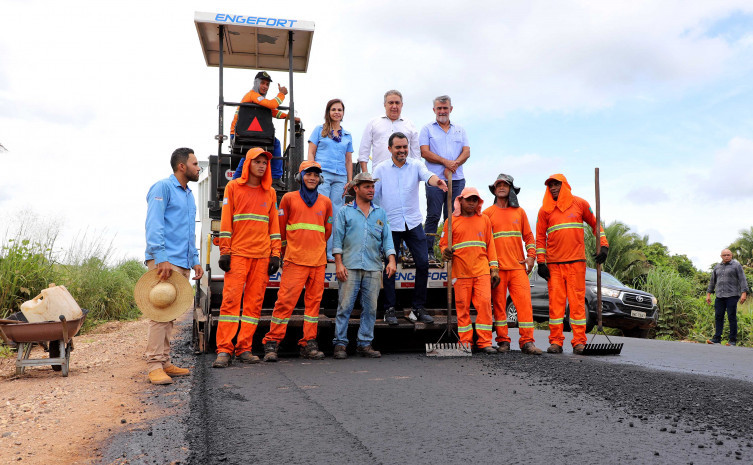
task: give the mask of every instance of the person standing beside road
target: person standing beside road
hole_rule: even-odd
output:
[[[346,349],[348,342],[347,336],[349,319],[359,290],[361,295],[361,310],[356,352],[363,357],[378,358],[382,354],[372,348],[377,303],[383,266],[382,254],[386,255],[388,262],[384,271],[388,277],[396,273],[395,251],[386,213],[383,209],[373,203],[375,178],[368,173],[362,172],[355,176],[349,186],[348,193],[356,197],[354,201],[341,209],[335,220],[333,253],[336,261],[336,274],[339,281],[338,305],[335,326],[335,336],[333,342],[335,359],[347,359]]]
[[[264,294],[269,276],[278,272],[280,265],[281,238],[276,205],[276,193],[272,186],[271,170],[269,164],[272,154],[260,148],[252,148],[247,153],[242,176],[226,184],[223,202],[219,237],[220,257],[218,265],[225,272],[222,302],[216,335],[217,357],[212,366],[216,368],[228,367],[233,353],[242,363],[258,363],[260,359],[252,354],[252,340],[258,325]],[[243,297],[243,307],[241,315],[241,297]],[[232,344],[237,333],[237,343]]]
[[[196,206],[192,191],[187,185],[189,181],[197,182],[201,171],[198,161],[192,149],[188,148],[178,148],[172,154],[170,161],[173,174],[151,186],[147,195],[146,238],[145,264],[149,270],[157,269],[160,280],[167,280],[174,270],[189,278],[191,269],[195,272],[194,280],[199,280],[203,275],[195,242],[195,228]],[[173,383],[171,377],[188,375],[190,370],[174,366],[170,360],[170,339],[175,321],[159,322],[148,320],[148,326],[146,352],[148,376],[151,383],[160,385]]]
[[[715,334],[711,340],[707,340],[708,344],[720,344],[724,325],[724,317],[726,312],[729,323],[729,331],[728,346],[735,346],[737,342],[737,304],[746,302],[748,290],[747,282],[742,265],[736,260],[732,258],[732,253],[728,248],[721,251],[722,262],[716,265],[712,271],[709,284],[707,289],[706,302],[711,305],[711,294],[715,293],[714,307],[715,311]]]
[[[602,251],[594,257],[597,264],[602,264],[606,261],[609,245],[602,227],[596,224],[596,219],[587,201],[572,194],[570,185],[563,174],[553,174],[545,182],[546,187],[543,204],[538,213],[536,229],[536,250],[538,265],[537,273],[547,281],[549,300],[549,322],[550,332],[548,353],[561,354],[564,340],[563,329],[566,301],[569,305],[570,313],[569,317],[572,330],[573,353],[582,354],[587,341],[585,329],[587,321],[585,305],[585,274],[586,270],[584,232],[584,221],[588,224],[599,239]]]
[[[448,247],[448,223],[445,222],[442,236],[440,240],[440,246],[445,260],[452,260],[452,276],[447,278],[453,280],[459,339],[462,343],[470,346],[473,341],[473,331],[470,313],[471,302],[477,311],[475,326],[477,337],[477,349],[486,354],[498,353],[492,346],[491,338],[492,326],[491,290],[497,287],[500,281],[496,251],[490,219],[481,213],[483,202],[477,189],[470,187],[464,189],[454,202],[452,225],[452,247]]]
[[[351,133],[340,126],[344,115],[344,103],[339,99],[333,99],[327,102],[324,117],[325,121],[323,125],[315,127],[309,140],[308,161],[315,161],[320,165],[323,176],[323,181],[318,188],[319,193],[329,198],[332,204],[333,216],[336,216],[343,204],[343,197],[345,185],[351,181],[353,176],[352,156],[353,148]],[[334,262],[332,254],[332,236],[327,240],[326,255],[327,261]]]
[[[319,350],[317,342],[318,319],[324,287],[326,260],[326,243],[332,232],[332,205],[329,199],[317,191],[321,178],[321,166],[313,161],[305,161],[300,164],[298,179],[301,185],[299,191],[286,193],[281,200],[278,211],[280,232],[284,251],[284,267],[269,330],[262,341],[265,347],[264,362],[276,362],[278,348],[285,335],[289,319],[298,301],[301,291],[305,288],[305,308],[303,328],[303,336],[298,342],[301,357],[318,360],[324,358],[324,353]]]
[[[409,141],[409,157],[419,159],[420,151],[417,132],[412,122],[401,117],[403,102],[401,93],[396,90],[390,90],[385,93],[384,98],[385,115],[372,119],[365,128],[359,148],[358,159],[362,173],[368,171],[368,161],[371,155],[372,163],[372,172],[380,163],[391,158],[391,153],[387,150],[389,137],[396,132],[401,132],[406,135]]]
[[[465,182],[462,165],[470,158],[470,149],[467,135],[463,127],[450,123],[450,115],[453,109],[450,96],[444,95],[435,98],[433,102],[433,111],[436,116],[435,122],[426,125],[420,130],[419,140],[421,155],[425,160],[427,168],[441,179],[447,181],[447,171],[452,172],[452,191],[455,195],[450,204],[447,204],[447,197],[443,191],[431,186],[426,186],[427,211],[425,225],[425,231],[428,236],[427,240],[428,256],[430,260],[434,260],[434,237],[440,217],[447,218],[454,199],[465,188]]]
[[[397,132],[388,137],[388,149],[391,154],[391,160],[380,164],[375,169],[374,176],[380,179],[375,186],[375,202],[383,208],[387,215],[392,233],[393,244],[399,245],[403,240],[411,252],[416,269],[412,308],[409,319],[425,323],[433,323],[433,319],[425,310],[429,263],[425,253],[426,239],[421,223],[422,217],[419,207],[418,194],[419,183],[423,181],[429,186],[435,186],[440,190],[447,191],[446,183],[428,170],[425,165],[418,160],[408,158],[409,142],[405,134]],[[391,325],[398,325],[395,307],[396,303],[395,277],[385,275],[384,288],[384,321]]]
[[[495,203],[482,212],[491,222],[499,269],[500,285],[492,290],[494,320],[497,336],[498,352],[509,352],[511,339],[508,334],[506,307],[508,292],[517,311],[519,336],[519,346],[524,354],[541,355],[543,351],[534,345],[534,326],[531,299],[530,284],[528,276],[535,264],[535,240],[525,211],[519,206],[517,195],[520,191],[520,187],[515,187],[513,176],[501,173],[489,189],[495,196]],[[524,257],[523,245],[527,256]]]

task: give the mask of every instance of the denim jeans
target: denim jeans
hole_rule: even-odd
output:
[[[741,296],[733,296],[724,298],[716,297],[714,305],[715,309],[715,333],[712,339],[713,342],[720,343],[724,326],[724,318],[726,312],[729,322],[729,336],[728,341],[731,343],[736,343],[737,335],[737,304]]]
[[[428,258],[423,252],[425,249],[427,239],[420,224],[413,229],[404,231],[392,231],[393,242],[399,255],[401,241],[405,241],[406,245],[412,254],[416,268],[415,271],[415,286],[413,290],[413,298],[412,305],[414,309],[424,308],[426,300],[426,293],[428,277]],[[385,272],[384,277],[384,308],[387,309],[396,305],[395,274],[389,279]]]
[[[448,214],[452,214],[453,205],[447,206],[447,194],[437,187],[426,185],[427,213],[424,228],[426,234],[433,234],[437,232],[437,227],[441,216],[446,220]],[[452,187],[453,201],[461,193],[465,186],[465,179],[461,179],[452,181]],[[434,257],[434,241],[435,237],[428,235],[427,240],[428,257]]]
[[[361,290],[361,312],[357,343],[358,347],[365,347],[371,344],[374,337],[374,327],[376,319],[376,309],[378,296],[381,283],[381,271],[371,271],[348,269],[348,280],[339,283],[338,304],[335,326],[335,337],[332,344],[347,346],[348,342],[347,336],[349,319],[353,309],[357,295]]]
[[[337,217],[338,212],[343,205],[343,195],[344,187],[347,182],[347,175],[341,175],[326,171],[323,172],[324,182],[318,186],[318,193],[325,196],[331,200],[333,212],[333,219]],[[327,241],[327,260],[334,260],[332,253],[333,240],[333,233]]]

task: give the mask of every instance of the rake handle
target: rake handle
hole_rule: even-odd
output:
[[[448,247],[452,249],[452,210],[453,206],[452,203],[453,199],[452,194],[452,172],[447,169],[447,184],[448,188],[447,195],[447,229]],[[447,263],[447,316],[446,329],[448,333],[452,330],[451,322],[452,308],[452,258]]]
[[[601,252],[600,237],[601,224],[600,213],[600,195],[599,172],[599,168],[595,167],[595,199],[596,221],[596,253],[597,255]],[[602,302],[601,279],[601,264],[597,263],[596,265],[597,285],[597,305],[598,327],[598,331],[603,332],[602,323]]]

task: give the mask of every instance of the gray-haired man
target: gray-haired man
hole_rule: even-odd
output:
[[[716,265],[712,271],[710,281],[707,289],[706,302],[711,304],[711,294],[716,293],[714,305],[715,311],[715,334],[711,340],[706,341],[710,344],[717,344],[721,342],[722,333],[724,325],[724,316],[727,312],[730,328],[729,332],[728,345],[735,346],[737,337],[737,302],[743,303],[746,301],[748,288],[746,278],[741,264],[732,258],[732,252],[728,249],[724,249],[721,253],[722,262]]]

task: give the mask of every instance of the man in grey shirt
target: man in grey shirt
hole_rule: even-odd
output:
[[[728,317],[730,330],[729,331],[728,345],[735,346],[737,337],[737,302],[744,303],[747,297],[748,286],[741,264],[736,260],[732,259],[732,252],[728,249],[724,249],[721,253],[722,262],[714,267],[707,290],[706,303],[711,304],[711,294],[716,293],[714,305],[715,309],[715,334],[711,340],[707,340],[707,344],[720,344],[724,323],[724,316],[726,311]]]

